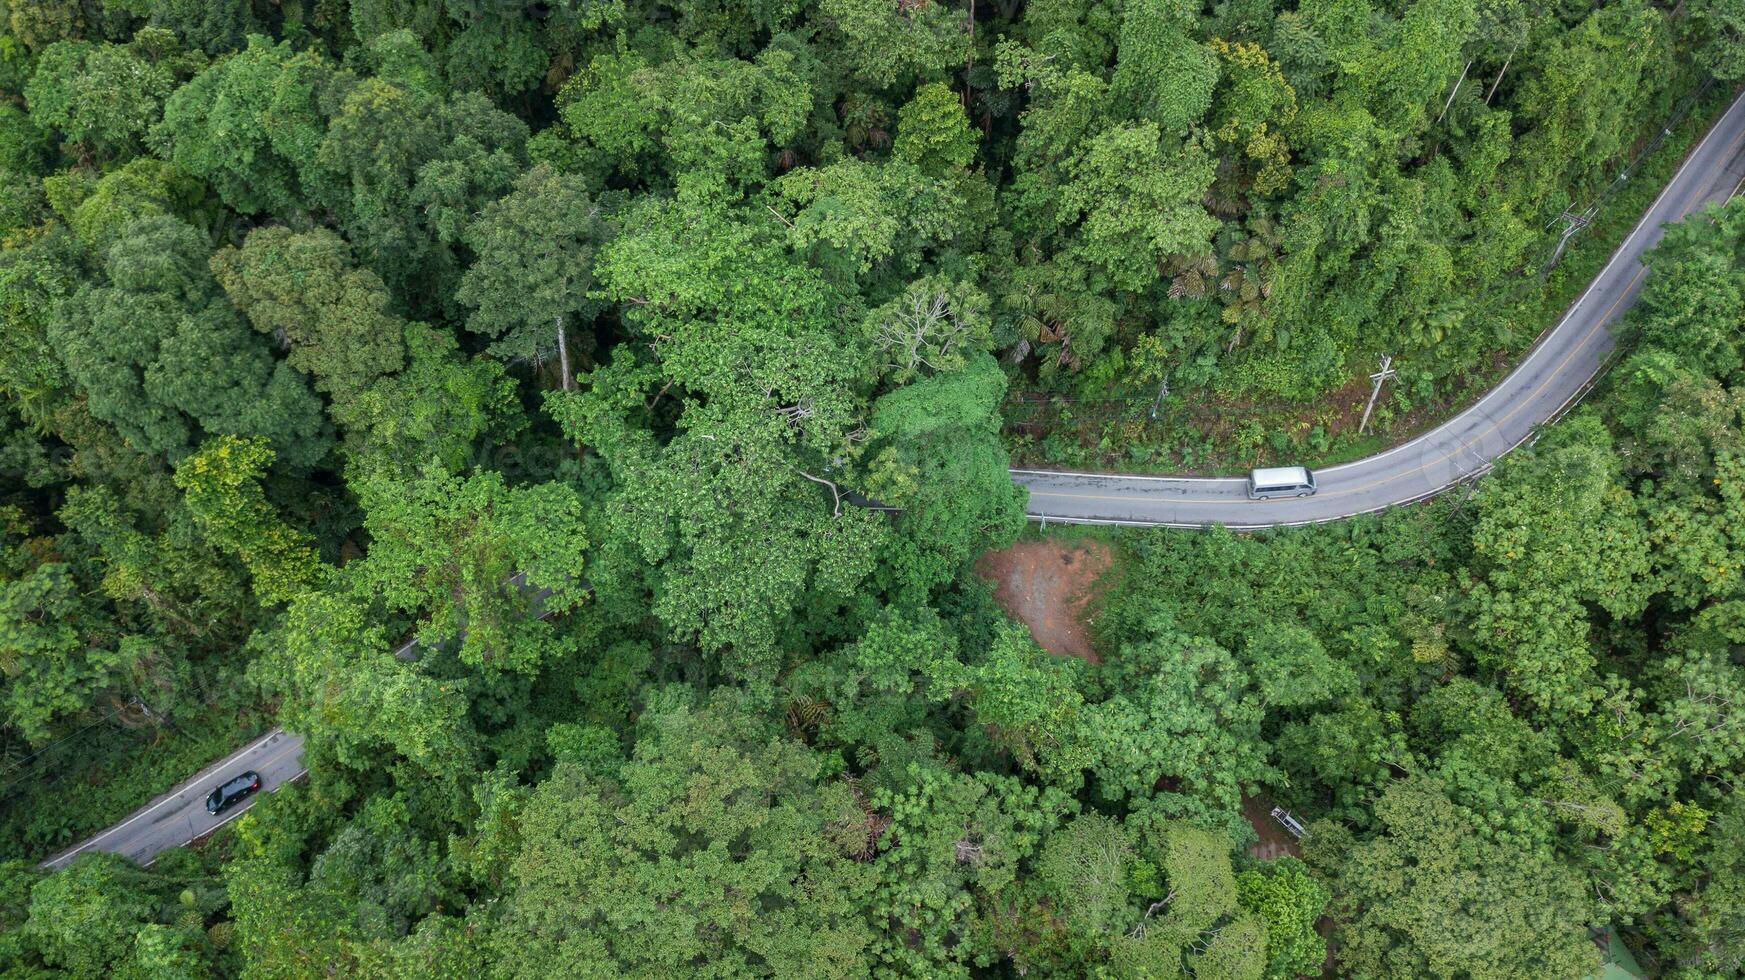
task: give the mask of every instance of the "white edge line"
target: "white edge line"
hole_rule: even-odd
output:
[[[176,846],[186,846],[194,841],[212,834],[227,824],[248,812],[260,797],[258,793],[250,796],[246,804],[240,807],[220,821],[178,845],[170,845],[153,854],[150,860],[143,862],[142,866],[150,867],[155,863],[158,853]],[[301,778],[310,771],[305,767],[294,774],[283,779],[271,789],[264,792],[276,793],[285,786]]]
[[[1370,456],[1325,468],[1315,472],[1326,472],[1366,464],[1411,447],[1476,410],[1502,391],[1513,377],[1529,366],[1534,359],[1547,345],[1547,341],[1571,319],[1600,284],[1607,279],[1612,268],[1624,255],[1634,240],[1645,231],[1657,229],[1668,221],[1653,221],[1655,211],[1694,166],[1706,145],[1722,128],[1722,122],[1745,104],[1745,91],[1741,91],[1695,146],[1687,154],[1674,174],[1663,187],[1627,237],[1617,246],[1605,265],[1553,326],[1542,332],[1512,371],[1465,410],[1442,425],[1406,442]],[[1670,220],[1681,220],[1689,215],[1680,215]]]
[[[1545,428],[1561,419],[1593,389],[1619,351],[1615,348],[1606,354],[1595,371],[1544,420],[1533,425],[1525,436],[1473,470],[1434,489],[1403,499],[1347,514],[1315,519],[1254,524],[1221,524],[1217,522],[1185,522],[1103,518],[1078,518],[1044,514],[1026,514],[1027,519],[1044,524],[1050,519],[1063,523],[1203,530],[1216,526],[1240,532],[1325,524],[1421,502],[1488,474],[1500,460],[1525,444],[1535,441]],[[1090,473],[1012,468],[1013,474],[1064,475],[1088,477],[1115,476],[1125,479],[1144,479],[1183,482],[1240,481],[1241,477],[1176,477]],[[1460,414],[1409,442],[1363,459],[1315,471],[1319,473],[1367,462],[1408,447],[1457,422],[1482,404],[1482,398]],[[1647,211],[1630,238],[1640,231],[1653,211],[1720,126],[1719,119],[1689,155],[1685,162]],[[1628,237],[1606,266],[1571,308],[1571,313],[1605,274],[1629,240]],[[1721,116],[1728,116],[1745,101],[1744,90]],[[1745,183],[1744,178],[1723,201],[1730,200]],[[1509,380],[1507,375],[1486,397],[1501,388]],[[1554,328],[1535,343],[1535,349],[1553,332]],[[1515,370],[1525,366],[1527,358]]]

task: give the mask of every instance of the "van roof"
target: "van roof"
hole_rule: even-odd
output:
[[[1305,467],[1294,466],[1292,467],[1258,468],[1251,471],[1251,481],[1256,485],[1307,485],[1310,481],[1309,471]]]

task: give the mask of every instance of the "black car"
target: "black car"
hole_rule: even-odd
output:
[[[210,814],[217,815],[261,788],[263,781],[257,772],[249,770],[215,788],[206,800],[206,808]]]

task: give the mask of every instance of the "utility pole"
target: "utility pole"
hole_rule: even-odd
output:
[[[1157,416],[1162,400],[1169,395],[1169,390],[1167,377],[1160,379],[1159,387],[1150,412],[1150,420],[1156,420]]]
[[[1380,361],[1380,371],[1369,376],[1375,384],[1359,426],[1358,435],[1364,434],[1383,383],[1397,374],[1391,367],[1391,356],[1383,354]]]
[[[1578,214],[1567,208],[1552,224],[1559,220],[1566,223],[1552,254],[1541,270],[1540,279],[1542,283],[1560,259],[1574,235],[1589,225],[1597,213],[1598,203]]]

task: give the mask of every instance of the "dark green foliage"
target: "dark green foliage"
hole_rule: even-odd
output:
[[[242,735],[277,723],[305,737],[307,779],[263,797],[201,849],[163,851],[149,870],[101,853],[52,875],[0,862],[0,974],[10,977],[1068,976],[1276,980],[1331,971],[1350,977],[1587,978],[1599,963],[1589,927],[1608,926],[1672,980],[1739,976],[1745,939],[1745,660],[1745,205],[1721,207],[1667,233],[1606,389],[1459,499],[1294,532],[1109,532],[1113,569],[1082,597],[1095,659],[1054,656],[1000,611],[975,562],[1029,532],[1001,436],[1003,407],[1159,406],[1140,423],[1087,432],[1110,456],[1145,464],[1151,444],[1193,446],[1192,410],[1249,454],[1332,438],[1342,407],[1295,410],[1395,357],[1401,373],[1382,417],[1424,407],[1529,341],[1564,282],[1539,275],[1561,208],[1586,204],[1705,70],[1727,83],[1742,75],[1737,4],[1411,2],[818,0],[348,0],[8,0],[0,24],[0,857],[34,859],[121,815]],[[1298,858],[1257,859],[1289,844],[1265,814],[1275,804],[1311,825]],[[1290,432],[1260,432],[1226,408],[1292,412]]]

